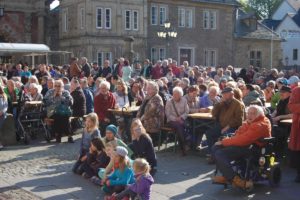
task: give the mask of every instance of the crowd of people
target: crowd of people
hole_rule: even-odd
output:
[[[61,142],[61,136],[68,135],[68,142],[73,143],[72,135],[77,127],[80,119],[85,118],[85,127],[83,131],[79,156],[73,168],[73,172],[91,180],[96,184],[103,186],[103,191],[113,199],[121,199],[125,196],[134,196],[138,195],[143,199],[150,199],[150,189],[157,164],[154,146],[160,145],[161,138],[161,128],[167,126],[173,129],[177,136],[182,155],[186,155],[192,146],[201,148],[207,146],[208,152],[207,162],[217,164],[224,176],[214,178],[215,182],[230,182],[242,188],[248,183],[236,176],[230,168],[230,162],[248,154],[247,147],[252,143],[256,143],[260,137],[275,136],[275,149],[276,155],[279,159],[286,155],[288,137],[292,163],[297,170],[296,182],[300,182],[300,132],[299,127],[300,99],[299,74],[296,70],[280,71],[276,69],[255,68],[251,66],[238,70],[231,66],[219,66],[215,67],[191,66],[185,60],[182,65],[170,58],[152,64],[147,58],[143,63],[131,63],[126,59],[120,58],[113,63],[106,59],[101,67],[97,62],[91,63],[84,57],[80,59],[73,57],[68,65],[58,66],[40,64],[36,69],[22,63],[14,65],[8,64],[0,64],[1,77],[0,82],[0,129],[6,118],[6,113],[12,113],[16,121],[20,109],[13,102],[28,101],[43,101],[45,107],[44,118],[52,119],[51,130],[57,142]],[[215,122],[212,127],[197,129],[196,138],[192,137],[190,123],[189,114],[194,113],[211,113]],[[139,106],[135,119],[126,124],[121,116],[115,116],[109,109],[127,108],[132,106]],[[286,124],[280,122],[284,119],[294,119],[290,133]],[[122,127],[130,126],[130,133],[126,133]],[[130,135],[131,140],[125,140],[126,134]],[[228,137],[220,141],[220,137]]]

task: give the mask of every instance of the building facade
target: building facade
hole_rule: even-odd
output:
[[[170,57],[177,60],[179,65],[188,60],[191,65],[215,66],[220,65],[225,66],[229,64],[240,67],[245,67],[251,64],[255,66],[263,67],[276,66],[281,58],[280,43],[277,37],[274,35],[273,46],[274,49],[271,57],[271,49],[267,49],[267,44],[270,40],[263,38],[258,34],[253,34],[252,37],[248,37],[244,34],[236,34],[238,17],[236,13],[238,9],[239,5],[235,0],[215,0],[211,1],[201,0],[110,0],[103,1],[97,0],[75,0],[62,0],[60,6],[60,21],[59,28],[60,49],[73,52],[76,57],[86,56],[91,61],[97,61],[101,65],[106,58],[113,62],[114,59],[122,56],[128,58],[132,61],[143,61],[143,59],[148,58],[154,62],[160,60]],[[171,23],[171,30],[177,31],[177,38],[159,38],[157,33],[164,30],[164,23],[167,21]],[[263,32],[272,36],[272,31],[260,23],[255,29],[249,29],[249,33],[254,32]],[[262,53],[256,53],[253,59],[253,51]]]

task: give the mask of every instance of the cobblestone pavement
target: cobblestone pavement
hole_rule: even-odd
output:
[[[9,199],[17,200],[20,199],[25,200],[48,199],[52,200],[79,199],[89,200],[96,199],[103,199],[103,194],[99,188],[83,178],[72,173],[71,168],[77,156],[79,145],[80,137],[78,134],[75,138],[75,144],[66,143],[67,138],[63,138],[63,143],[59,144],[33,141],[31,145],[27,146],[23,145],[12,146],[0,151],[0,200]],[[283,180],[279,188],[271,188],[266,184],[260,184],[256,186],[255,191],[251,194],[229,188],[225,190],[220,186],[212,185],[210,179],[214,170],[214,166],[206,164],[205,159],[197,153],[190,153],[189,156],[182,157],[172,152],[161,152],[157,153],[159,165],[150,199],[157,200],[173,199],[214,200],[238,200],[251,199],[255,200],[266,199],[279,200],[283,199],[288,200],[298,200],[300,195],[299,184],[293,183],[294,171],[288,168],[284,168]]]

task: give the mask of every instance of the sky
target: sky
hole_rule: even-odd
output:
[[[59,2],[60,1],[57,0],[53,1],[53,2],[50,6],[50,8],[51,10],[58,6],[59,4]]]

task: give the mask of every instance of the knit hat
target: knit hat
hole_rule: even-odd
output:
[[[115,125],[111,124],[112,125],[108,125],[106,128],[106,131],[109,131],[113,133],[115,137],[117,134],[117,127]]]
[[[291,93],[291,88],[286,86],[282,86],[280,90],[280,92],[286,92]]]
[[[117,146],[116,149],[116,154],[120,156],[125,157],[128,155],[128,151],[125,147],[121,146]]]

